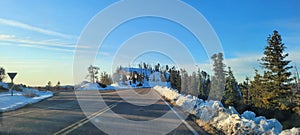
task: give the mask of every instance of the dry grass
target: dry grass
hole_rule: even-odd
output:
[[[9,90],[5,88],[4,89],[1,85],[0,88],[0,92],[8,92]]]
[[[210,134],[215,135],[226,135],[224,133],[218,130],[208,123],[203,121],[199,119],[195,119],[195,122],[204,130]]]

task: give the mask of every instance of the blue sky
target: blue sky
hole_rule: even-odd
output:
[[[60,81],[64,84],[73,84],[73,64],[74,50],[76,46],[77,40],[84,28],[95,15],[106,7],[115,2],[106,0],[91,0],[87,1],[81,0],[77,1],[67,0],[63,1],[57,0],[42,0],[44,1],[32,0],[25,1],[17,0],[4,0],[0,2],[0,66],[4,67],[7,71],[14,71],[18,72],[15,82],[31,85],[46,85],[48,81],[56,82]],[[290,55],[288,59],[294,60],[292,64],[300,65],[300,56],[298,52],[300,51],[300,11],[297,7],[300,3],[298,0],[284,1],[273,1],[269,0],[265,1],[258,0],[250,1],[203,1],[185,0],[185,2],[190,5],[202,14],[214,29],[222,44],[226,60],[227,65],[231,66],[238,80],[242,80],[246,75],[252,77],[254,72],[253,67],[259,68],[257,60],[262,56],[267,37],[275,29],[279,31]],[[164,19],[152,17],[145,17],[131,20],[121,25],[108,36],[100,50],[95,64],[99,66],[103,70],[109,71],[111,58],[121,44],[132,35],[147,31],[158,31],[170,34],[185,44],[194,57],[197,64],[202,69],[208,70],[208,58],[202,46],[188,30],[175,23]],[[179,8],[177,13],[173,12],[180,16],[181,12]],[[176,50],[180,54],[180,50]]]

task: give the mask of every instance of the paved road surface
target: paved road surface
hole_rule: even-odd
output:
[[[82,101],[87,101],[89,108],[91,112],[86,111],[87,117],[83,112],[77,100],[74,92],[68,91],[70,92],[60,92],[55,96],[38,103],[24,107],[24,108],[14,111],[0,114],[0,134],[75,134],[73,135],[80,134],[107,134],[103,131],[119,134],[121,130],[121,134],[161,134],[165,127],[158,124],[152,125],[151,126],[143,124],[136,125],[129,123],[124,123],[128,121],[139,123],[154,121],[163,116],[168,112],[176,117],[176,120],[171,119],[158,119],[159,123],[175,123],[181,121],[164,101],[161,99],[150,105],[140,105],[147,101],[151,102],[161,97],[157,94],[151,95],[151,99],[142,99],[136,98],[133,103],[129,98],[129,103],[124,101],[124,98],[119,96],[121,94],[116,91],[101,91],[102,101],[106,103],[107,106],[99,107],[97,100],[97,95],[94,95],[95,91],[82,91],[83,95],[77,97]],[[208,134],[200,128],[188,117],[184,122],[179,125],[176,129],[172,129],[168,134],[173,135],[177,135],[182,134],[186,135],[200,134]],[[152,89],[136,89],[134,90],[122,90],[121,96],[124,95],[132,95],[133,91],[141,95],[145,95],[156,92]],[[113,114],[118,114],[119,117],[125,119],[123,122]],[[114,127],[113,130],[105,128],[105,126]],[[158,127],[162,127],[162,131],[155,129]]]

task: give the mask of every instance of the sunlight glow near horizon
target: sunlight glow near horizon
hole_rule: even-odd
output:
[[[73,65],[73,54],[77,40],[81,32],[93,16],[113,2],[108,0],[100,1],[53,1],[47,0],[39,2],[31,1],[21,1],[11,0],[11,1],[0,1],[0,66],[5,68],[7,72],[14,71],[18,73],[14,82],[29,85],[38,85],[45,86],[49,80],[54,85],[59,81],[64,85],[69,84],[73,84],[73,77],[72,73]],[[216,32],[223,46],[227,64],[232,67],[234,73],[238,81],[242,81],[246,76],[253,77],[254,72],[253,67],[258,68],[257,58],[261,57],[265,45],[267,36],[276,28],[282,36],[283,41],[287,47],[287,52],[291,55],[287,58],[292,60],[294,65],[300,66],[300,46],[300,12],[297,7],[300,3],[298,0],[274,2],[272,1],[262,1],[256,0],[249,2],[244,1],[226,2],[194,1],[188,0],[183,1],[191,5],[204,15]],[[159,30],[168,32],[179,38],[187,45],[199,66],[201,69],[208,70],[208,57],[203,49],[187,31],[165,20],[161,20],[154,18],[146,18],[131,21],[121,26],[104,45],[97,57],[95,65],[106,71],[110,69],[108,62],[110,57],[114,54],[119,45],[133,34],[149,30]],[[155,27],[160,25],[164,28]],[[175,13],[180,15],[180,11]],[[137,58],[137,62],[141,61]],[[150,63],[153,65],[158,63]],[[6,81],[10,81],[7,77]]]

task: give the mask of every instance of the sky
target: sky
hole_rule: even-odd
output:
[[[43,86],[50,80],[54,85],[59,81],[64,85],[74,83],[73,74],[74,53],[76,49],[84,50],[84,46],[77,47],[77,42],[81,38],[81,34],[95,16],[112,4],[118,1],[100,0],[66,0],[62,1],[58,0],[30,0],[26,1],[16,0],[2,0],[0,3],[0,66],[5,68],[7,72],[18,72],[14,82],[34,86],[38,85]],[[288,60],[293,60],[291,64],[300,67],[300,45],[300,10],[298,10],[299,0],[281,1],[262,0],[244,1],[220,1],[184,0],[183,2],[187,4],[203,15],[215,32],[222,46],[224,53],[226,65],[231,67],[238,81],[242,81],[246,76],[253,77],[254,72],[254,68],[260,69],[258,59],[262,57],[264,48],[268,35],[272,34],[273,30],[278,30],[287,48],[286,50],[289,54]],[[113,71],[112,64],[116,55],[122,46],[146,32],[166,33],[172,38],[178,40],[193,57],[195,62],[191,64],[205,70],[210,70],[209,65],[209,57],[205,50],[205,46],[186,28],[178,23],[164,18],[147,16],[145,17],[135,18],[124,22],[110,32],[101,45],[101,47],[96,49],[98,53],[94,64],[100,67],[100,70],[109,72]],[[177,64],[170,56],[158,52],[152,51],[154,53],[145,53],[136,58],[131,60],[133,66],[141,60],[151,63],[159,62],[170,64]],[[185,57],[183,50],[178,47],[173,47],[171,51],[176,52],[178,56]],[[143,45],[143,43],[134,47],[125,48],[124,52],[130,54],[132,50]],[[183,17],[183,11],[179,10],[170,14]],[[123,66],[131,65],[129,61],[124,61]],[[148,5],[140,3],[139,7],[147,7]],[[131,12],[133,8],[127,8],[126,11]],[[189,22],[193,23],[194,19],[190,17]],[[101,28],[105,26],[99,26],[99,33]],[[167,9],[171,5],[165,5]],[[114,19],[115,15],[109,18]],[[121,16],[126,13],[120,13]],[[6,81],[10,81],[7,77]]]

